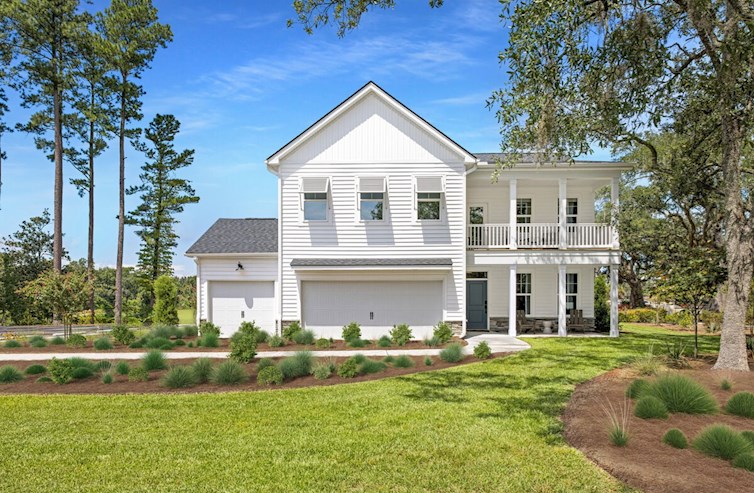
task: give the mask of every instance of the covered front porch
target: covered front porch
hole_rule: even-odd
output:
[[[618,336],[618,289],[617,268],[619,257],[617,252],[592,253],[578,252],[541,254],[526,256],[469,252],[467,259],[466,303],[467,309],[466,332],[482,331],[506,333],[511,336],[534,334],[563,336],[595,332],[595,312],[594,289],[596,272],[607,266],[609,271],[609,325],[602,330],[611,336]]]

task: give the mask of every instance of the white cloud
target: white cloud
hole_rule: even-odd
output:
[[[492,90],[485,92],[477,92],[433,100],[429,103],[437,105],[458,106],[476,106],[483,107],[486,105],[486,101],[492,93]]]

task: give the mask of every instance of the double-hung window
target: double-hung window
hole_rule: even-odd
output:
[[[330,179],[326,177],[306,177],[301,180],[300,186],[301,202],[301,206],[303,213],[303,219],[306,221],[328,221]]]
[[[566,273],[566,313],[571,314],[572,310],[577,308],[578,280],[578,275],[575,273]]]
[[[527,224],[531,223],[532,213],[532,202],[531,198],[518,198],[516,201],[516,222],[519,224]]]
[[[531,273],[516,273],[516,311],[523,311],[527,315],[531,314],[532,277],[532,276]]]
[[[566,224],[577,224],[578,210],[578,199],[574,198],[566,199]],[[560,202],[559,198],[557,202],[558,206],[558,215],[560,212]]]
[[[415,179],[415,204],[418,220],[437,221],[441,220],[442,216],[442,201],[445,190],[444,181],[441,176],[417,176]]]
[[[358,177],[358,203],[360,218],[361,221],[383,221],[385,212],[385,197],[386,189],[384,177]]]

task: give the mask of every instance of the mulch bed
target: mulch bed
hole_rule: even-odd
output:
[[[433,366],[425,366],[423,356],[411,357],[416,366],[409,368],[397,368],[389,366],[382,372],[350,378],[342,378],[334,374],[326,380],[318,380],[311,376],[301,377],[277,386],[257,385],[256,380],[257,372],[255,363],[245,365],[249,377],[248,381],[240,385],[220,386],[207,383],[184,389],[170,389],[163,386],[160,380],[167,370],[150,372],[150,379],[146,382],[129,382],[127,376],[119,375],[112,371],[114,381],[110,384],[102,384],[99,375],[83,380],[76,380],[64,385],[49,383],[35,383],[36,379],[44,375],[30,375],[20,382],[8,384],[0,384],[0,395],[5,394],[114,394],[137,393],[190,393],[269,390],[333,385],[367,381],[421,372],[438,370],[481,361],[469,354],[460,363],[447,363],[436,357],[432,357]],[[12,365],[22,370],[33,364],[47,365],[47,361],[10,361],[0,363],[0,366]],[[196,359],[168,359],[168,364],[172,366],[191,364]],[[139,360],[127,361],[131,367],[139,365]],[[338,365],[348,358],[332,358]],[[495,354],[494,357],[502,357],[508,354]],[[219,364],[223,360],[217,360],[215,364]]]
[[[683,431],[691,441],[706,426],[717,423],[726,424],[738,430],[754,430],[754,420],[720,413],[716,415],[698,416],[679,414],[671,414],[668,420],[643,420],[633,416],[633,401],[628,401],[631,411],[628,446],[622,447],[613,446],[608,437],[609,421],[602,407],[611,404],[617,410],[626,403],[625,390],[632,380],[637,377],[631,369],[616,369],[578,386],[563,415],[566,440],[598,465],[620,480],[647,493],[754,492],[754,474],[731,466],[729,462],[707,456],[691,448],[680,450],[664,444],[660,441],[667,430],[675,427]],[[691,369],[680,371],[709,389],[722,407],[733,394],[740,391],[754,392],[754,374],[746,372],[711,371],[711,363],[707,361],[696,361]],[[720,388],[720,383],[725,377],[732,383],[732,389],[726,392]]]
[[[133,349],[112,341],[114,349],[101,351],[93,349],[93,341],[87,341],[86,347],[69,347],[65,345],[50,345],[40,348],[29,347],[25,342],[23,347],[15,348],[5,348],[0,341],[0,354],[43,353],[72,353],[91,352],[98,355],[106,356],[108,352],[142,352],[149,351],[149,348],[143,348]],[[402,347],[394,346],[383,348],[373,344],[369,344],[361,348],[354,348],[346,345],[345,341],[335,340],[330,348],[319,348],[314,345],[301,345],[289,343],[281,347],[271,347],[266,343],[258,344],[257,352],[266,351],[291,351],[308,350],[312,351],[347,350],[355,352],[378,349],[432,349],[421,341],[411,341]],[[220,347],[196,347],[197,337],[188,337],[183,339],[185,346],[176,346],[169,352],[228,352],[230,339],[219,339]],[[463,339],[453,338],[450,343],[458,343],[465,346],[467,342]],[[193,342],[195,347],[187,347],[189,342]],[[175,342],[175,338],[170,341]],[[446,347],[443,345],[438,348]]]

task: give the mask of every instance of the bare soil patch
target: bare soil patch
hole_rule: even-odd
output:
[[[643,420],[633,416],[633,402],[625,398],[626,387],[637,377],[631,369],[616,369],[578,386],[564,413],[566,440],[601,467],[617,478],[647,493],[754,492],[754,474],[731,466],[729,462],[706,456],[690,447],[683,450],[676,449],[662,443],[661,438],[669,428],[678,428],[684,432],[691,442],[704,427],[717,423],[726,424],[738,430],[754,430],[754,420],[725,414],[722,410],[718,415],[700,416],[673,414],[666,420]],[[746,372],[731,372],[713,371],[708,361],[695,362],[692,369],[679,371],[708,388],[719,402],[721,408],[734,393],[741,391],[754,392],[754,374]],[[622,448],[612,445],[608,437],[608,418],[601,407],[609,402],[617,409],[627,402],[631,411],[628,445]],[[732,383],[732,389],[726,392],[720,388],[720,383],[725,377]]]
[[[260,385],[256,384],[257,370],[257,361],[244,367],[249,377],[247,382],[237,385],[226,385],[222,386],[206,383],[183,389],[171,389],[163,386],[161,380],[167,370],[151,372],[148,382],[129,382],[127,376],[118,375],[112,370],[113,384],[101,383],[99,374],[87,379],[73,381],[63,386],[49,382],[35,383],[38,378],[46,375],[25,375],[24,380],[16,383],[0,384],[0,395],[5,394],[113,394],[136,393],[190,393],[269,390],[318,386],[324,386],[373,380],[421,372],[438,370],[481,361],[470,355],[457,363],[447,363],[436,357],[432,357],[433,366],[426,366],[424,356],[410,357],[414,362],[414,368],[397,368],[389,365],[384,371],[378,373],[358,376],[354,378],[343,378],[334,374],[326,380],[317,380],[312,375],[285,382],[281,385]],[[46,365],[47,361],[11,361],[0,363],[0,366],[11,365],[23,371],[29,366],[36,364]],[[172,359],[167,362],[171,366],[190,365],[196,359]],[[318,358],[318,360],[334,360],[338,365],[349,358]],[[127,361],[131,367],[140,365],[140,360]],[[494,357],[504,357],[508,354],[495,354]],[[223,361],[218,360],[215,365]]]

